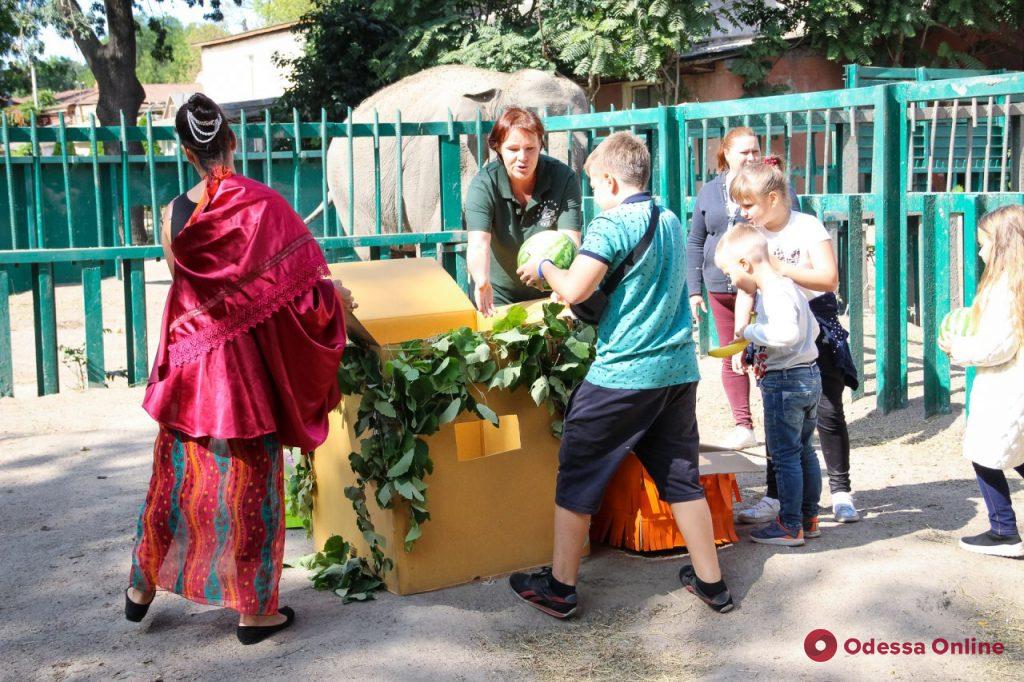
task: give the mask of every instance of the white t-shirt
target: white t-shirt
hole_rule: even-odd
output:
[[[831,236],[821,221],[815,216],[791,210],[790,219],[781,230],[773,232],[761,227],[756,228],[767,238],[769,252],[780,261],[802,268],[812,268],[809,253],[812,246],[823,241],[831,241]],[[824,292],[814,291],[798,286],[808,301],[820,295]]]

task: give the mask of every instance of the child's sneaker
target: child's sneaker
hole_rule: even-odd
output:
[[[749,524],[766,522],[776,518],[780,510],[780,504],[779,500],[765,496],[753,506],[737,513],[736,517],[738,521]]]
[[[535,573],[531,574],[523,573],[513,573],[509,579],[510,586],[515,594],[528,604],[549,615],[559,619],[565,619],[574,615],[577,609],[578,601],[575,588],[568,594],[561,596],[557,593],[550,567],[546,567]]]
[[[817,516],[815,516],[803,520],[802,525],[804,538],[817,538],[821,536],[821,531],[819,525],[819,520]]]
[[[851,493],[846,492],[832,493],[833,511],[835,520],[840,523],[851,523],[859,521],[861,517],[855,506]]]
[[[776,518],[772,523],[751,533],[751,540],[758,543],[793,547],[805,545],[803,529],[799,527],[795,530],[788,528],[782,524],[780,519]]]
[[[995,556],[1010,557],[1024,557],[1024,544],[1019,534],[1007,535],[999,535],[990,530],[982,534],[960,538],[959,546],[968,551]]]
[[[695,595],[710,607],[720,613],[725,613],[731,611],[734,607],[734,603],[730,593],[723,583],[723,590],[716,595],[711,596],[700,588],[695,571],[691,565],[686,565],[681,568],[679,578],[684,587],[691,593]]]

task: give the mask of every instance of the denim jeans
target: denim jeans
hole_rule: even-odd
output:
[[[764,418],[767,448],[770,452],[779,494],[781,522],[789,528],[799,528],[803,519],[817,516],[822,484],[820,467],[812,442],[817,420],[817,409],[822,390],[820,374],[816,364],[811,366],[767,372],[760,382],[764,406]]]
[[[991,530],[998,535],[1011,536],[1018,534],[1015,515],[1011,504],[1010,493],[1007,479],[1003,470],[991,469],[973,462],[979,487],[988,512]],[[1024,464],[1014,468],[1024,478]]]

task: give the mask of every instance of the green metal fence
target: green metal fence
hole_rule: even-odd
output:
[[[907,308],[918,300],[925,333],[925,409],[928,414],[949,410],[949,367],[935,345],[936,322],[950,305],[950,252],[964,267],[954,298],[969,301],[977,280],[973,224],[983,212],[1006,202],[1024,202],[1021,192],[1021,127],[1024,74],[1011,74],[924,83],[889,84],[826,92],[544,118],[550,137],[583,135],[589,148],[611,130],[628,129],[647,137],[654,161],[652,190],[687,223],[699,188],[716,173],[712,160],[723,132],[736,125],[750,125],[761,138],[763,151],[783,155],[804,210],[817,214],[833,232],[839,252],[842,297],[848,306],[855,361],[864,368],[864,316],[873,306],[876,338],[876,402],[882,412],[907,405]],[[162,205],[198,180],[179,152],[172,127],[147,123],[141,126],[69,128],[3,127],[5,193],[0,194],[0,289],[0,395],[11,395],[12,379],[7,291],[31,287],[35,306],[36,371],[39,394],[58,391],[54,286],[60,282],[82,282],[89,381],[101,386],[104,374],[99,286],[101,277],[117,274],[124,281],[129,382],[144,383],[147,371],[143,261],[161,257],[158,230],[151,229]],[[388,258],[390,246],[414,247],[420,255],[440,258],[456,280],[466,285],[461,207],[461,147],[475,148],[478,165],[485,161],[484,137],[492,124],[483,120],[404,123],[397,111],[388,122],[377,116],[371,123],[274,121],[265,113],[262,121],[237,124],[240,171],[274,186],[303,216],[327,198],[326,151],[330,138],[347,140],[351,165],[353,144],[372,143],[373,175],[365,187],[349,180],[349,196],[373,193],[373,216],[359,218],[351,206],[343,217],[330,208],[310,226],[332,261],[354,258],[353,248],[369,246],[371,258]],[[398,175],[393,197],[381,190],[382,146],[397,155],[414,136],[436,140],[442,200],[440,222],[415,233],[387,234],[382,228],[382,208],[391,200],[402,216],[403,177],[418,170],[408,166]],[[936,178],[937,146],[931,145],[926,156],[917,143],[924,120],[931,122],[927,138],[946,141],[951,149],[976,149],[975,136],[986,141],[983,162],[976,166],[983,179],[963,192],[947,178]],[[148,245],[132,244],[130,228],[133,208],[150,226]],[[714,341],[706,319],[701,326],[701,350]],[[859,149],[866,135],[872,142],[867,165]],[[128,154],[130,142],[144,142],[143,155]],[[952,223],[958,224],[963,243],[950,241]],[[18,144],[30,146],[28,156],[11,155]],[[949,129],[948,139],[935,134],[939,121]],[[105,154],[104,143],[118,143],[118,154]],[[594,215],[594,204],[585,196],[585,218]],[[999,120],[1002,137],[987,135]],[[70,154],[71,144],[82,147],[85,155]],[[56,154],[44,148],[58,142]]]

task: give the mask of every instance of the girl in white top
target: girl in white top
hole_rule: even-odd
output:
[[[790,189],[778,156],[768,156],[761,161],[746,164],[738,173],[730,188],[730,193],[739,206],[743,216],[765,236],[774,266],[780,274],[796,283],[808,301],[821,329],[815,344],[818,349],[817,363],[821,374],[822,394],[818,407],[818,430],[821,447],[828,471],[834,517],[836,521],[847,523],[859,520],[850,485],[849,438],[842,398],[845,387],[857,388],[857,373],[846,341],[848,334],[838,321],[838,301],[834,293],[838,287],[838,269],[829,233],[818,218],[792,210]],[[754,522],[763,521],[778,505],[774,476],[768,467],[768,487],[765,498],[749,510],[745,510],[738,515],[739,521]],[[752,298],[741,292],[737,295],[735,314],[738,328],[746,321],[753,304]],[[741,356],[735,356],[738,365]]]
[[[982,534],[961,538],[960,547],[977,553],[1014,557],[1024,556],[1024,547],[1017,527],[1004,469],[1014,469],[1024,477],[1024,206],[1014,205],[998,209],[984,216],[978,223],[979,254],[986,267],[970,313],[974,328],[966,334],[942,333],[938,343],[956,365],[977,367],[971,394],[963,447],[964,457],[972,461],[989,517],[990,530]]]

